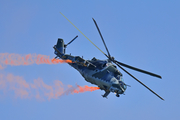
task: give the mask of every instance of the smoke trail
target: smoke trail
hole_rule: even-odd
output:
[[[40,100],[44,100],[48,99],[49,100],[53,99],[57,99],[64,95],[67,95],[77,93],[82,93],[82,92],[98,90],[100,88],[96,87],[90,87],[86,86],[82,87],[78,85],[76,85],[76,87],[71,86],[73,85],[64,85],[61,81],[57,80],[54,81],[53,85],[49,85],[45,84],[41,78],[36,79],[32,82],[34,83],[27,83],[24,79],[23,77],[17,76],[12,75],[14,74],[10,74],[4,75],[5,74],[0,74],[0,89],[4,95],[11,94],[13,94],[15,98],[19,98],[23,99],[30,98],[34,98]]]
[[[6,65],[16,66],[23,65],[41,64],[51,64],[66,63],[72,63],[72,61],[70,60],[64,60],[54,59],[50,59],[49,56],[38,54],[39,55],[35,54],[31,54],[23,55],[11,53],[0,53],[0,69],[2,69],[6,67]]]
[[[77,93],[82,93],[88,91],[92,91],[90,92],[100,89],[99,87],[90,87],[86,85],[83,87],[82,87],[78,85],[76,86],[80,89],[76,90],[76,89],[72,92]]]

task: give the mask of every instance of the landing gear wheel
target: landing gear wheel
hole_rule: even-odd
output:
[[[120,95],[118,94],[115,95],[118,97],[120,97]]]

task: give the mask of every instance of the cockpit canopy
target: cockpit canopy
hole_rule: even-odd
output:
[[[91,63],[94,65],[94,66],[92,66],[90,64],[89,68],[92,69],[99,69],[100,70],[104,68],[105,66],[106,68],[106,64],[109,62],[106,60],[99,60],[94,57],[93,59],[92,57],[92,60],[87,61]],[[93,67],[95,66],[96,66],[97,67]]]
[[[113,76],[118,80],[120,80],[122,76],[122,73],[118,70],[116,66],[107,60],[99,60],[94,57],[93,59],[89,61],[91,63],[95,66],[97,67],[90,66],[87,68],[94,70],[101,70],[106,67],[107,68],[100,72],[103,74],[107,74],[107,73],[112,76]]]

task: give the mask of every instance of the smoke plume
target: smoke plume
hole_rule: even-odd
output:
[[[0,96],[7,95],[12,95],[16,98],[26,99],[29,98],[29,99],[34,98],[40,100],[46,100],[57,99],[64,95],[66,95],[78,93],[82,93],[82,92],[98,90],[100,88],[98,87],[94,87],[84,86],[84,87],[77,85],[74,87],[71,85],[64,85],[61,81],[57,80],[54,81],[52,85],[48,85],[40,78],[33,80],[33,83],[28,83],[23,77],[17,76],[12,75],[14,74],[9,74],[5,75],[0,73],[0,90],[2,91],[0,95]]]
[[[31,54],[23,55],[12,53],[0,53],[0,69],[2,69],[6,67],[6,65],[17,66],[24,65],[41,64],[51,64],[66,63],[72,63],[72,61],[70,60],[64,60],[54,59],[50,59],[50,57],[46,55],[36,54]]]

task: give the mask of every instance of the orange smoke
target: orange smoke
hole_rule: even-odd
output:
[[[5,66],[6,65],[16,66],[23,65],[41,64],[51,64],[66,63],[72,63],[72,61],[70,60],[64,60],[54,59],[50,59],[49,56],[38,54],[39,55],[35,54],[31,54],[23,55],[23,56],[19,54],[9,53],[0,53],[0,69],[3,69]]]
[[[12,75],[14,74],[10,74],[4,75],[5,74],[0,74],[0,91],[1,89],[4,95],[8,95],[13,94],[15,98],[23,98],[21,99],[30,98],[35,98],[39,100],[44,100],[49,99],[47,100],[53,99],[57,99],[64,95],[68,95],[71,94],[97,90],[100,88],[96,87],[89,87],[86,85],[83,87],[77,85],[77,87],[73,87],[72,85],[64,85],[61,81],[57,80],[54,81],[53,85],[49,85],[45,84],[43,80],[40,78],[34,80],[33,83],[28,83],[23,77],[17,76]],[[1,93],[0,95],[1,97]]]
[[[90,87],[86,85],[83,87],[82,87],[78,85],[76,86],[80,89],[72,91],[75,93],[80,93],[88,91],[92,91],[90,92],[100,89],[99,87]]]

